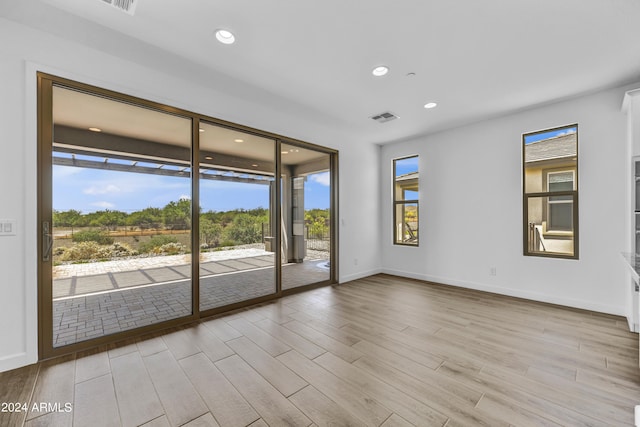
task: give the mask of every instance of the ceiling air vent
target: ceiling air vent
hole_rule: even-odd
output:
[[[134,16],[136,6],[139,0],[101,0],[105,3],[117,9],[127,13]]]
[[[385,112],[380,114],[372,116],[370,118],[380,123],[384,123],[389,121],[394,120],[399,118],[400,117],[390,112]]]

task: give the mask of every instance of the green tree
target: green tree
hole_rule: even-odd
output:
[[[263,218],[253,216],[245,212],[236,214],[231,224],[229,224],[225,230],[227,238],[239,244],[248,244],[261,242],[262,236],[262,228]]]
[[[317,217],[311,223],[307,223],[308,232],[311,236],[319,238],[324,237],[328,229],[325,218],[321,217]]]
[[[90,241],[95,242],[100,245],[109,245],[114,243],[114,238],[110,237],[109,233],[105,231],[95,230],[85,230],[77,232],[72,238],[72,241],[77,243],[80,242],[86,242]]]
[[[305,219],[309,222],[314,222],[317,218],[321,217],[325,219],[326,220],[328,220],[330,216],[329,213],[329,209],[323,209],[313,208],[315,209],[305,210]]]
[[[317,237],[324,237],[327,233],[329,229],[329,209],[313,209],[305,211],[305,221],[310,236]]]
[[[163,219],[162,210],[158,208],[149,207],[140,211],[136,211],[131,213],[127,218],[127,225],[139,227],[141,230],[154,229],[159,229],[162,225]]]
[[[209,219],[203,215],[200,219],[200,243],[202,244],[218,246],[223,233],[223,229],[222,225],[213,221]]]
[[[94,226],[98,226],[103,227],[109,230],[116,230],[118,226],[126,225],[126,221],[127,215],[125,212],[113,210],[106,210],[102,211],[98,211],[90,216],[90,221],[89,225]]]
[[[171,201],[162,209],[162,215],[166,227],[170,229],[185,230],[190,229],[191,221],[191,201],[187,199],[182,199],[177,202]]]
[[[71,231],[72,237],[74,232],[74,227],[81,226],[83,225],[84,219],[81,212],[77,210],[70,209],[66,211],[53,211],[53,227],[71,227]]]

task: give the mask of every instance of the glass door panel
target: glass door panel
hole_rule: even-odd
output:
[[[200,310],[204,311],[269,295],[276,293],[275,254],[275,202],[274,186],[275,164],[275,141],[270,139],[208,123],[200,122],[200,179],[199,183],[200,219]]]
[[[54,85],[52,97],[53,116],[52,167],[52,219],[50,257],[52,271],[52,321],[53,347],[59,347],[191,315],[192,311],[191,256],[191,120],[135,105]]]
[[[281,184],[282,204],[282,290],[328,281],[331,279],[331,190],[330,155],[322,152],[287,144],[281,144],[282,178]]]

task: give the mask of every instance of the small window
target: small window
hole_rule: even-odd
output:
[[[394,205],[394,244],[403,245],[418,246],[419,236],[419,181],[418,156],[413,156],[393,160]]]
[[[525,134],[523,135],[524,231],[524,255],[531,255],[571,258],[578,259],[578,187],[577,183],[578,147],[578,125],[572,125],[563,127]]]
[[[547,213],[548,211],[548,230],[553,231],[573,231],[573,201],[571,196],[553,196],[548,199]],[[547,172],[547,192],[571,191],[575,190],[575,170],[563,171]]]

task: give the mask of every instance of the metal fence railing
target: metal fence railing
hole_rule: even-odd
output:
[[[313,233],[306,225],[304,233],[306,248],[308,250],[313,250],[330,252],[330,248],[331,234],[328,228],[320,233]],[[269,223],[263,223],[261,232],[262,236],[262,242],[271,245],[273,242],[273,237],[269,236]]]
[[[307,250],[330,251],[330,233],[329,229],[321,233],[311,233],[307,227],[305,233],[305,238],[306,246]]]

